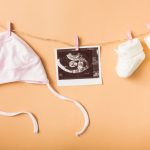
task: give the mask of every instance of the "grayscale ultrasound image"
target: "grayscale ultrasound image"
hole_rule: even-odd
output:
[[[76,79],[80,79],[95,78],[99,78],[99,56],[98,47],[86,47],[82,48],[78,48],[80,49],[77,51],[74,49],[57,49],[57,58],[58,74],[58,78],[59,80]]]

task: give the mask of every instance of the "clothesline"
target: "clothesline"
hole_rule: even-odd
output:
[[[75,45],[68,42],[64,41],[51,38],[47,38],[34,35],[31,34],[26,32],[15,29],[12,29],[12,31],[17,33],[19,35],[23,35],[36,39],[43,41],[54,42],[59,43],[70,46],[74,46]],[[116,43],[120,43],[125,41],[129,39],[125,38],[123,39],[119,39],[115,40],[107,41],[96,43],[93,45],[99,45],[104,46]],[[148,34],[150,34],[150,31],[146,31],[148,32],[138,34],[133,37],[135,37],[139,38]],[[0,27],[4,29],[7,29],[4,25],[0,24]]]

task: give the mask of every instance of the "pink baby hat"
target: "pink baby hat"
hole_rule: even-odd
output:
[[[77,101],[70,98],[64,96],[60,94],[56,91],[53,88],[50,84],[44,68],[42,63],[39,57],[27,43],[14,33],[12,32],[9,33],[8,31],[0,33],[0,84],[2,84],[12,82],[18,82],[16,81],[22,82],[39,84],[43,84],[47,85],[48,89],[57,97],[62,100],[65,100],[74,103],[81,111],[83,115],[85,120],[83,128],[78,132],[75,134],[79,136],[84,133],[88,127],[89,123],[89,117],[87,112],[85,108]],[[3,115],[8,116],[5,112],[1,113],[0,114]],[[37,127],[35,124],[33,125]]]

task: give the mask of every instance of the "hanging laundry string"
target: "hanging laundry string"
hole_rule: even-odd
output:
[[[29,33],[18,30],[14,29],[16,30],[13,29],[12,31],[16,32],[18,35],[23,35],[36,39],[43,41],[54,42],[59,43],[70,46],[74,46],[74,44],[64,41],[56,39],[51,38],[47,38],[34,35],[33,35]],[[123,39],[118,39],[110,41],[106,41],[98,43],[91,43],[87,44],[87,43],[84,45],[93,45],[93,44],[104,46],[116,43],[120,43],[125,41],[129,39],[125,38]],[[133,37],[141,37],[146,35],[150,33],[150,31],[146,31],[148,32],[138,34],[135,36]],[[4,25],[0,24],[0,27],[4,29],[7,29]]]

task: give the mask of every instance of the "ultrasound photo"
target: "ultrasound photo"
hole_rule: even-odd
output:
[[[100,57],[100,47],[98,46],[87,46],[85,47],[79,47],[79,50],[75,50],[75,48],[60,48],[56,49],[56,66],[57,80],[58,86],[80,85],[100,84],[102,84],[101,72]]]

